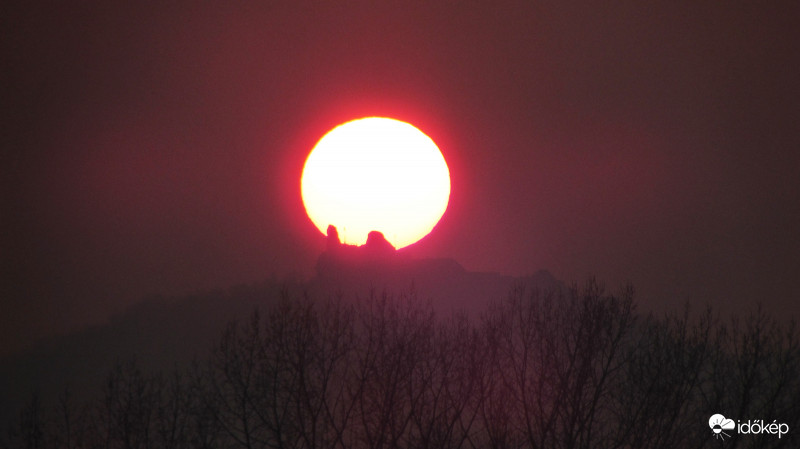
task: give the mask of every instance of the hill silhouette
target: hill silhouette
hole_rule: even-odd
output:
[[[347,245],[340,242],[336,228],[330,225],[326,241],[326,249],[319,257],[316,266],[316,275],[308,284],[309,291],[317,295],[323,295],[327,292],[340,292],[351,295],[364,296],[377,291],[401,292],[413,289],[422,296],[422,300],[430,300],[435,310],[440,313],[480,310],[490,301],[504,297],[515,284],[549,290],[566,289],[565,284],[557,280],[545,269],[528,276],[517,277],[491,272],[469,272],[453,259],[447,258],[415,259],[396,249],[377,231],[371,231],[364,246]]]
[[[33,391],[39,391],[43,397],[55,398],[67,386],[79,397],[92,397],[108,371],[118,361],[135,360],[144,370],[165,371],[190,365],[193,359],[205,357],[227,324],[234,320],[244,320],[254,309],[269,307],[283,297],[325,299],[335,295],[346,301],[354,301],[374,295],[400,296],[410,293],[427,302],[441,317],[456,312],[470,312],[484,310],[487,303],[504,298],[514,285],[553,290],[566,288],[544,269],[530,276],[518,278],[497,273],[469,272],[453,259],[414,259],[397,250],[378,232],[372,232],[364,246],[343,245],[333,227],[329,232],[325,251],[319,256],[315,275],[307,281],[272,280],[180,297],[154,297],[143,300],[111,318],[108,323],[90,327],[64,335],[44,339],[29,350],[0,359],[0,422],[7,422],[25,402]]]

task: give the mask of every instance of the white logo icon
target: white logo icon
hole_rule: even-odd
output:
[[[709,426],[712,430],[715,437],[724,440],[725,437],[730,437],[730,435],[723,430],[731,430],[735,428],[735,424],[733,420],[727,419],[721,414],[713,414],[709,419]]]

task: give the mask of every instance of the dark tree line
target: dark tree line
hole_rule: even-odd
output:
[[[594,280],[562,292],[516,289],[477,318],[460,315],[439,319],[414,293],[395,297],[380,294],[354,303],[337,298],[321,301],[285,296],[268,310],[254,312],[248,323],[230,323],[208,360],[169,375],[143,373],[135,363],[121,363],[108,374],[100,400],[77,403],[67,390],[51,406],[35,395],[11,426],[3,445],[14,448],[363,448],[368,449],[439,448],[611,448],[798,447],[800,426],[800,340],[793,324],[783,325],[759,308],[744,318],[722,319],[709,309],[699,314],[686,312],[658,317],[638,315],[631,287],[610,295]],[[707,423],[715,412],[733,418],[785,422],[791,431],[784,435],[735,435],[719,441]]]

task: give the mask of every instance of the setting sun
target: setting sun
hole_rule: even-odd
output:
[[[450,180],[448,167],[439,149],[429,137],[410,124],[389,118],[370,117],[351,121],[336,127],[323,136],[312,150],[305,163],[301,180],[301,193],[305,208],[311,220],[324,235],[329,224],[336,226],[343,243],[360,245],[364,244],[370,231],[380,231],[397,249],[413,244],[429,233],[437,223],[447,208],[450,192]]]

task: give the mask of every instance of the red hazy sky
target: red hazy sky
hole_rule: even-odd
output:
[[[318,138],[336,124],[365,115],[390,116],[413,123],[436,141],[450,165],[453,185],[450,207],[433,233],[410,249],[417,257],[452,257],[470,270],[523,275],[544,268],[568,282],[594,274],[612,286],[627,280],[635,283],[642,305],[658,309],[688,302],[738,308],[761,300],[770,310],[798,312],[800,256],[800,126],[798,2],[780,1],[735,5],[718,1],[648,2],[626,0],[608,3],[562,1],[488,2],[134,2],[102,1],[55,5],[50,2],[18,2],[5,8],[2,27],[4,121],[2,243],[3,277],[0,351],[26,346],[33,338],[101,320],[145,296],[182,294],[289,275],[309,276],[324,242],[303,211],[298,181],[305,157]]]

